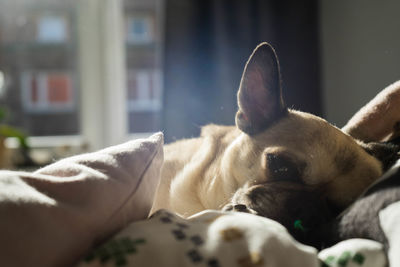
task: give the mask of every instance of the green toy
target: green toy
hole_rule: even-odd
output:
[[[303,227],[302,222],[299,218],[298,221],[297,219],[294,223],[294,229],[299,230],[303,232],[304,232],[307,230]]]

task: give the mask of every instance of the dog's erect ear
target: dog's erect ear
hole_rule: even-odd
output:
[[[376,96],[367,104],[356,113],[342,129],[345,132],[355,138],[365,142],[389,140],[400,136],[400,81],[397,81],[386,88]]]
[[[280,80],[279,63],[274,50],[268,43],[260,43],[253,52],[246,64],[242,77],[238,93],[238,104],[239,108],[236,117],[236,124],[239,129],[250,135],[256,134],[264,130],[286,113],[287,110],[283,102],[281,88]]]

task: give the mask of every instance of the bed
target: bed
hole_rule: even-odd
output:
[[[361,239],[350,239],[320,251],[295,241],[279,223],[265,218],[246,213],[228,212],[207,210],[186,219],[166,210],[161,210],[150,217],[146,218],[151,206],[162,162],[162,134],[158,133],[147,139],[137,140],[96,152],[64,159],[32,173],[0,171],[0,211],[2,215],[0,221],[0,261],[2,266],[208,266],[212,267],[223,266],[369,266],[374,267],[387,266],[388,262],[382,244],[371,240]],[[400,219],[400,208],[398,204],[383,212],[382,216],[396,217],[391,221]]]

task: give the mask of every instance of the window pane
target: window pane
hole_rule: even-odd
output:
[[[125,27],[127,63],[127,94],[128,98],[127,103],[129,123],[129,133],[151,132],[161,130],[162,93],[161,48],[163,44],[161,36],[162,14],[163,0],[125,0],[124,4],[125,12]]]
[[[8,119],[9,123],[22,129],[31,136],[64,135],[80,134],[78,115],[79,100],[78,76],[77,70],[76,5],[76,0],[38,0],[34,1],[22,0],[1,0],[0,5],[0,71],[4,80],[0,84],[0,106],[7,108],[9,114]]]
[[[56,43],[61,43],[66,41],[67,22],[64,17],[65,16],[60,15],[56,16],[56,15],[51,16],[43,15],[38,18],[37,31],[37,40],[44,43],[48,42],[49,43],[55,42]]]

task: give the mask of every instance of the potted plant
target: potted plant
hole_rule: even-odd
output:
[[[12,167],[11,156],[10,150],[5,146],[5,139],[9,137],[13,137],[18,140],[23,157],[26,158],[28,154],[29,147],[26,141],[26,135],[20,130],[14,127],[9,125],[6,123],[7,113],[7,109],[3,107],[0,107],[0,168],[8,168]]]

